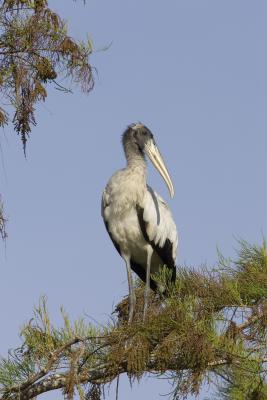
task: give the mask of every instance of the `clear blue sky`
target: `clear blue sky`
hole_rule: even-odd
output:
[[[149,183],[169,202],[180,234],[178,263],[197,266],[206,263],[213,267],[217,262],[216,246],[220,248],[225,256],[234,256],[237,245],[234,237],[241,237],[251,242],[259,243],[267,230],[266,190],[267,150],[267,1],[230,0],[218,1],[194,0],[144,1],[115,0],[111,1],[88,0],[85,7],[82,1],[49,1],[68,20],[72,35],[77,38],[84,38],[87,32],[93,40],[96,51],[91,60],[97,71],[95,89],[89,96],[82,95],[78,90],[71,96],[52,90],[47,102],[38,108],[38,125],[33,131],[27,147],[28,158],[25,162],[20,142],[11,128],[5,128],[0,137],[1,148],[0,183],[9,221],[6,249],[2,246],[0,254],[0,297],[1,317],[0,354],[6,355],[8,348],[18,346],[20,342],[18,335],[19,328],[32,317],[32,308],[43,294],[47,295],[50,312],[54,322],[60,324],[59,308],[62,304],[73,319],[87,314],[99,322],[106,321],[114,306],[127,292],[126,268],[109,239],[100,216],[101,193],[110,175],[125,163],[120,142],[122,132],[127,124],[140,120],[152,130],[168,166],[176,189],[176,197],[171,201],[160,176],[150,168]],[[148,379],[131,388],[125,378],[121,386],[121,398],[160,399],[160,395],[171,391],[168,382]],[[59,394],[46,394],[43,399],[59,399]],[[112,388],[107,398],[115,399]],[[100,51],[111,43],[108,51]]]

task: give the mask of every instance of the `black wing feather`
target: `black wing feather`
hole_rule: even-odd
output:
[[[137,214],[140,227],[143,234],[145,240],[151,245],[154,250],[162,260],[165,265],[170,269],[172,270],[172,274],[171,281],[175,283],[176,277],[176,272],[175,261],[173,258],[173,245],[169,239],[166,239],[165,243],[164,243],[163,247],[161,247],[152,240],[152,241],[149,239],[146,228],[147,224],[146,221],[144,221],[143,217],[144,209],[138,205],[136,205]]]
[[[131,267],[131,268],[138,276],[145,284],[146,282],[146,272],[143,267],[136,263],[131,259],[130,261]],[[150,280],[150,287],[153,291],[157,291],[157,286],[155,282],[151,277]]]
[[[131,259],[130,258],[130,262],[131,268],[138,276],[145,284],[146,282],[146,272],[143,268],[143,267],[138,264]],[[120,247],[119,246],[115,241],[113,238],[109,229],[107,221],[104,220],[105,226],[110,238],[119,254],[121,255]],[[157,286],[155,282],[151,277],[150,279],[150,285],[151,289],[155,291],[157,290]]]
[[[152,188],[148,185],[147,184],[147,188],[150,193],[155,206],[157,218],[157,225],[161,224],[160,223],[160,214],[158,202],[157,198]]]
[[[176,279],[176,270],[175,263],[172,256],[172,251],[173,245],[169,239],[166,240],[163,247],[158,246],[152,241],[150,241],[146,231],[146,223],[143,218],[144,209],[137,205],[136,207],[137,213],[138,218],[141,230],[145,239],[152,247],[162,260],[166,266],[172,270],[172,275],[171,280],[173,283]],[[130,259],[131,268],[145,284],[146,281],[146,272],[143,267],[136,263],[134,260]],[[105,226],[110,238],[119,254],[121,255],[121,251],[119,246],[117,242],[113,238],[109,229],[108,222],[105,220],[103,211],[104,207],[102,198],[102,214]],[[149,186],[148,189],[153,199],[156,208],[157,216],[157,223],[159,226],[160,219],[160,215],[156,197],[152,189]],[[157,285],[155,281],[150,277],[150,286],[152,290],[157,291]]]

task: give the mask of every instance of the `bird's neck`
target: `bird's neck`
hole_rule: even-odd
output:
[[[125,155],[127,163],[127,169],[131,169],[134,170],[138,169],[142,170],[146,172],[146,166],[145,157],[143,153],[139,150],[139,148],[131,143],[126,143],[125,148],[124,146]]]
[[[127,159],[127,167],[126,167],[128,170],[137,171],[137,170],[141,172],[142,172],[142,174],[146,175],[146,171],[147,169],[145,160],[143,156],[141,155],[137,155],[133,157],[132,155],[128,158]]]
[[[128,154],[126,150],[125,152],[126,156],[127,164],[126,170],[132,178],[136,183],[136,189],[138,189],[138,184],[140,189],[146,186],[147,169],[144,155],[138,150],[133,151],[133,149],[131,149],[131,150]]]
[[[127,162],[127,166],[124,170],[124,177],[125,186],[124,195],[127,199],[127,205],[139,203],[141,202],[144,196],[146,189],[147,171],[145,159],[144,155],[138,149],[131,146],[130,150],[126,145],[125,150],[125,154]]]

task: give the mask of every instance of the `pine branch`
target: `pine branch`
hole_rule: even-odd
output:
[[[175,386],[174,395],[176,399],[191,393],[197,393],[205,377],[214,374],[227,383],[222,388],[224,398],[235,400],[239,398],[254,398],[249,394],[260,393],[264,398],[267,388],[265,382],[267,355],[267,265],[265,242],[262,247],[242,245],[239,258],[227,265],[220,262],[216,271],[212,273],[206,269],[201,271],[180,267],[177,272],[177,280],[163,304],[161,298],[151,294],[149,312],[145,321],[142,320],[143,302],[143,287],[137,287],[136,292],[137,299],[136,312],[132,324],[128,324],[128,297],[116,306],[116,316],[111,324],[101,329],[80,320],[72,324],[63,310],[63,328],[52,327],[44,299],[35,311],[33,320],[22,329],[23,345],[0,363],[0,400],[30,399],[48,391],[61,389],[68,399],[73,399],[75,390],[79,391],[81,400],[86,396],[82,394],[88,386],[94,395],[98,399],[101,393],[100,386],[104,386],[125,373],[132,379],[139,379],[146,373],[157,375],[171,374]],[[163,285],[167,277],[164,272],[155,278]],[[241,397],[227,396],[237,390]]]
[[[21,385],[12,387],[11,386],[10,391],[15,392],[22,392],[49,373],[54,364],[60,356],[60,354],[73,345],[82,341],[82,339],[76,338],[74,338],[63,345],[53,353],[51,354],[48,362],[47,365],[29,379],[28,380],[28,381]]]
[[[54,374],[50,375],[45,379],[39,382],[35,383],[41,376],[34,382],[30,380],[19,387],[14,387],[12,391],[14,393],[19,393],[20,400],[29,400],[36,397],[41,394],[54,390],[67,388],[69,377],[69,373],[65,374]],[[116,378],[110,375],[109,366],[101,365],[100,366],[84,371],[79,375],[79,384],[105,384]],[[157,369],[157,363],[152,355],[145,372],[152,373],[160,373],[161,371]],[[207,364],[206,368],[215,368],[230,363],[226,360],[216,360]],[[130,373],[127,366],[127,360],[119,366],[117,374]],[[256,361],[263,363],[267,362],[267,357]],[[2,399],[9,399],[9,397],[2,396]],[[181,371],[187,368],[181,368]],[[220,376],[220,372],[217,372]]]

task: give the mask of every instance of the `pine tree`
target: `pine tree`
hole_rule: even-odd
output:
[[[31,399],[48,391],[60,389],[65,397],[71,400],[76,392],[81,399],[101,399],[107,385],[126,372],[130,380],[140,379],[147,373],[153,374],[157,377],[165,375],[173,382],[173,399],[185,399],[190,394],[197,394],[203,382],[208,379],[217,389],[217,399],[238,400],[263,400],[267,398],[266,368],[267,362],[267,249],[265,241],[261,246],[252,246],[245,242],[241,242],[237,260],[227,260],[220,255],[217,268],[212,270],[205,268],[195,270],[191,268],[178,267],[176,284],[170,287],[167,300],[162,301],[161,297],[151,293],[149,312],[145,322],[142,321],[143,297],[143,289],[140,285],[136,287],[137,307],[133,323],[128,324],[128,297],[116,306],[116,315],[106,327],[100,328],[81,320],[71,323],[66,313],[62,309],[63,325],[59,328],[52,325],[48,313],[45,299],[41,299],[39,307],[35,309],[33,318],[21,331],[22,343],[21,347],[9,352],[8,357],[0,361],[0,400]],[[164,270],[161,275],[156,277],[160,282],[169,278]]]

